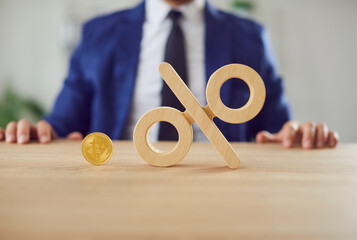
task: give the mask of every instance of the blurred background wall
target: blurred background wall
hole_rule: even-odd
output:
[[[285,80],[286,90],[296,119],[303,121],[310,120],[327,122],[331,128],[339,130],[343,142],[357,141],[357,81],[355,71],[357,67],[357,1],[353,0],[253,0],[249,1],[225,0],[210,0],[214,5],[222,9],[236,13],[246,15],[263,23],[268,29],[280,67],[280,71]],[[86,20],[96,15],[132,6],[139,2],[138,0],[32,0],[0,0],[0,98],[9,81],[19,95],[37,100],[46,110],[50,109],[66,75],[70,54],[77,41],[81,24]]]

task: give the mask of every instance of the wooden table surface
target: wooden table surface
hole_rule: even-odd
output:
[[[142,160],[136,153],[132,142],[114,142],[114,153],[112,159],[103,166],[92,166],[84,160],[80,152],[80,142],[76,141],[58,140],[46,146],[34,143],[27,145],[10,145],[0,142],[0,239],[213,239],[357,239],[357,144],[340,144],[337,149],[305,150],[298,148],[287,150],[278,145],[233,144],[241,158],[241,167],[237,170],[230,170],[210,143],[194,143],[187,157],[178,165],[168,168],[152,167]],[[161,143],[161,147],[168,147],[166,143]]]

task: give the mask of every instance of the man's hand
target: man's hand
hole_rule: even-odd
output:
[[[33,125],[27,120],[23,119],[18,122],[11,122],[7,124],[6,130],[0,128],[0,141],[4,140],[8,143],[16,143],[23,144],[27,143],[31,140],[39,141],[41,143],[49,143],[53,139],[57,138],[57,136],[51,125],[47,122],[43,120],[39,122],[35,125]],[[67,139],[75,140],[79,140],[83,139],[83,135],[78,132],[74,132],[67,135]]]
[[[326,124],[322,123],[315,124],[311,122],[307,122],[303,124],[300,124],[296,121],[290,121],[285,123],[281,130],[277,134],[272,134],[266,131],[262,131],[257,134],[256,139],[257,143],[265,143],[272,142],[281,143],[286,148],[291,148],[296,143],[300,144],[304,149],[321,148],[328,147],[333,148],[337,145],[339,138],[338,132],[333,131],[329,131]]]

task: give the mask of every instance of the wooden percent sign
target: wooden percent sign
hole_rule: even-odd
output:
[[[226,122],[237,124],[245,122],[250,120],[258,114],[262,108],[265,100],[266,93],[263,81],[257,72],[247,66],[239,64],[231,64],[221,67],[211,75],[207,85],[206,91],[207,107],[202,107],[189,89],[185,84],[177,73],[170,64],[164,62],[160,64],[159,69],[161,76],[185,108],[185,113],[170,107],[159,107],[144,114],[139,120],[136,125],[133,138],[136,149],[140,156],[151,165],[163,167],[171,166],[181,161],[187,154],[191,146],[193,139],[192,123],[196,122],[208,139],[218,151],[231,169],[239,168],[240,164],[240,158],[233,148],[215,124],[212,118],[217,117]],[[248,85],[250,92],[250,96],[248,102],[242,107],[237,109],[229,108],[224,105],[220,97],[220,90],[223,84],[231,78],[237,78],[241,79]],[[156,123],[161,121],[168,122],[175,127],[178,133],[178,142],[174,148],[168,151],[162,151],[153,146],[149,139],[149,129]]]

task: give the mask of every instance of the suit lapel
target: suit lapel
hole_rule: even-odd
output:
[[[206,1],[205,12],[205,56],[206,72],[206,76],[207,80],[214,71],[223,66],[227,64],[232,63],[232,39],[230,30],[226,23],[225,15],[224,15],[207,2]]]
[[[212,73],[214,72],[219,68],[227,64],[233,63],[233,56],[232,35],[231,31],[228,27],[226,20],[226,16],[220,12],[207,2],[206,1],[205,12],[205,56],[206,76],[207,82]],[[228,104],[231,99],[229,88],[228,86],[224,85],[221,90],[221,96],[223,103]],[[228,136],[229,130],[227,124],[216,118],[215,117],[215,122],[225,136]]]
[[[117,91],[118,96],[116,105],[118,108],[118,116],[117,127],[114,136],[121,137],[128,117],[133,96],[134,90],[140,51],[140,47],[143,31],[143,25],[145,17],[145,2],[143,2],[135,8],[129,11],[124,19],[119,24],[116,32],[117,40],[114,63],[114,76],[117,83]],[[227,64],[232,63],[233,57],[232,35],[225,20],[225,16],[206,1],[205,12],[205,53],[206,79],[207,81],[212,73],[219,68]],[[230,98],[228,89],[222,88],[222,101],[228,103]],[[218,121],[216,125],[222,125]]]
[[[117,84],[117,92],[118,96],[116,99],[116,103],[118,116],[117,126],[114,135],[119,138],[123,135],[123,131],[128,117],[133,96],[139,58],[142,35],[143,24],[145,16],[145,3],[143,2],[135,8],[127,12],[126,15],[118,25],[116,32],[117,40],[114,63],[114,80]]]

